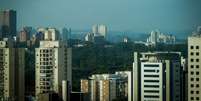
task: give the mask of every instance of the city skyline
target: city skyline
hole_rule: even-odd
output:
[[[13,9],[17,11],[17,21],[18,29],[24,26],[31,26],[36,27],[40,26],[43,27],[47,26],[51,26],[59,28],[66,27],[70,27],[73,29],[90,29],[91,26],[98,23],[107,25],[111,30],[120,31],[148,32],[154,29],[159,29],[165,32],[182,33],[187,33],[192,32],[195,28],[201,24],[201,20],[198,19],[201,18],[201,13],[199,12],[201,1],[189,0],[176,0],[178,1],[172,0],[166,1],[156,0],[152,1],[142,0],[130,1],[132,0],[127,0],[115,2],[114,0],[109,1],[101,0],[97,1],[87,0],[83,1],[79,0],[73,1],[69,0],[69,1],[60,0],[56,2],[52,0],[46,1],[32,1],[20,0],[11,2],[4,0],[0,0],[0,9]]]

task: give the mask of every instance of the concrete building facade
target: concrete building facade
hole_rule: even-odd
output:
[[[201,83],[200,76],[201,78],[200,74],[201,68],[200,69],[201,65],[201,55],[200,57],[201,51],[201,35],[199,34],[198,34],[188,37],[188,101],[200,101],[201,99]]]
[[[35,49],[36,53],[35,52],[36,61],[35,65],[36,85],[36,99],[38,95],[45,93],[49,93],[51,92],[58,93],[61,98],[62,95],[62,81],[64,80],[71,83],[70,84],[71,86],[72,76],[72,69],[71,64],[72,66],[71,59],[72,53],[71,48],[67,48],[62,42],[58,41],[41,41],[40,43],[40,47]]]
[[[181,82],[182,82],[181,77],[181,70],[182,72],[181,63],[181,54],[176,52],[163,52],[143,53],[139,53],[135,52],[134,54],[133,73],[133,97],[134,97],[133,101],[150,101],[148,100],[155,101],[179,101],[183,98]]]

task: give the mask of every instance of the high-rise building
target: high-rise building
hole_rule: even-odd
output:
[[[69,28],[70,29],[64,28],[62,30],[62,40],[64,41],[68,41],[66,40],[70,39],[71,33],[71,29]]]
[[[201,55],[200,57],[201,51],[201,34],[198,33],[193,35],[189,37],[188,38],[188,101],[200,101],[201,99],[201,81],[200,79],[201,75],[200,70],[201,72]]]
[[[134,97],[133,101],[181,101],[182,97],[182,93],[181,78],[181,57],[180,53],[172,52],[164,52],[144,53],[139,53],[135,52],[134,54],[133,73],[133,97]]]
[[[25,27],[20,31],[19,36],[19,42],[27,42],[25,41],[30,40],[30,37],[32,29],[31,27]]]
[[[176,40],[176,37],[172,35],[164,34],[162,33],[158,30],[153,30],[155,31],[151,31],[150,35],[147,39],[147,44],[150,45],[165,44],[174,44]]]
[[[0,38],[3,38],[1,39],[6,38],[13,38],[11,37],[16,36],[16,11],[12,10],[3,10],[5,11],[0,11],[0,23],[1,27],[0,25],[1,29],[0,27],[1,31],[0,30],[1,34],[0,32]]]
[[[131,72],[129,71],[123,71],[121,72],[117,72],[114,74],[102,74],[92,75],[90,78],[90,80],[81,80],[81,91],[85,96],[88,92],[88,95],[86,96],[90,97],[90,101],[111,101],[119,99],[119,100],[123,100],[132,101],[132,91]]]
[[[66,47],[61,41],[57,41],[57,40],[55,41],[40,41],[40,47],[35,49],[36,53],[35,54],[36,63],[35,64],[36,88],[35,87],[36,95],[36,99],[41,94],[53,92],[56,93],[58,93],[61,98],[62,98],[62,81],[64,80],[70,83],[71,86],[71,79],[72,79],[71,75],[71,65],[72,65],[71,61],[71,57],[72,53],[71,54],[71,49]]]
[[[95,36],[104,36],[102,37],[106,38],[107,32],[107,27],[104,25],[93,25],[92,30],[92,34],[93,32]]]
[[[45,31],[44,36],[44,40],[49,40],[47,41],[56,40],[60,40],[60,34],[58,30],[54,28],[47,28]]]
[[[0,100],[5,101],[24,101],[24,76],[25,58],[25,49],[21,48],[14,48],[12,44],[11,40],[3,40],[5,41],[0,41]]]

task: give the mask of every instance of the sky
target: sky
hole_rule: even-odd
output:
[[[201,0],[0,0],[0,9],[13,9],[17,11],[17,20],[18,28],[25,26],[43,27],[47,27],[49,26],[59,28],[66,27],[70,27],[77,30],[90,29],[92,25],[97,24],[103,24],[107,25],[110,30],[119,31],[148,32],[155,29],[159,29],[164,32],[177,33],[189,32],[195,30],[198,25],[201,25]]]

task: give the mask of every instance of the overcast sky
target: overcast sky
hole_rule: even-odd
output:
[[[70,27],[73,29],[90,29],[93,24],[104,24],[108,25],[110,29],[118,31],[126,31],[128,30],[136,32],[148,32],[154,29],[159,29],[166,32],[186,32],[190,31],[195,30],[196,26],[201,25],[201,0],[0,0],[0,9],[12,9],[17,10],[18,28],[22,27],[27,25],[36,27],[41,26],[51,26],[59,28],[66,26],[66,27]]]

